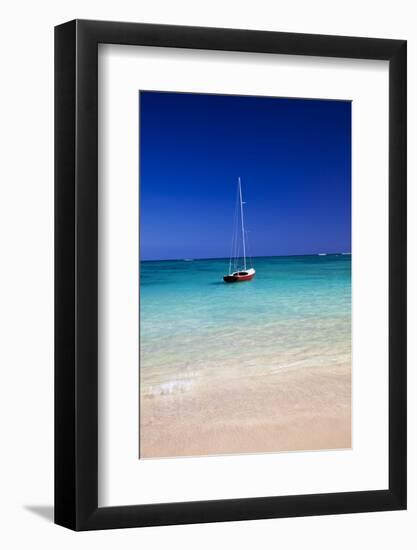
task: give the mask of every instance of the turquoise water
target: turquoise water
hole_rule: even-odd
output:
[[[228,261],[223,259],[186,261],[182,260],[141,262],[140,285],[140,353],[141,393],[156,395],[190,390],[194,385],[223,377],[258,376],[284,368],[297,368],[321,365],[335,366],[350,363],[351,343],[351,255],[329,255],[255,258],[256,277],[251,281],[226,285],[221,278],[228,272]]]

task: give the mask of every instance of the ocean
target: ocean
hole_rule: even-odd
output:
[[[140,269],[140,389],[142,397],[171,396],[188,394],[198,387],[220,387],[228,381],[250,380],[275,374],[283,369],[307,369],[311,367],[331,367],[333,370],[351,363],[351,255],[334,254],[322,256],[259,257],[254,259],[256,275],[253,281],[227,284],[222,279],[228,270],[228,259],[154,261],[142,261]]]

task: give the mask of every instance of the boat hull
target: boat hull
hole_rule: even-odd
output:
[[[253,279],[255,275],[255,273],[249,273],[245,275],[236,275],[232,274],[226,275],[223,278],[224,282],[229,283],[231,283],[249,281]]]

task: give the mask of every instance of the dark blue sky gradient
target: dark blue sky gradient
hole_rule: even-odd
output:
[[[246,227],[249,233],[250,253],[254,256],[311,254],[322,252],[351,252],[351,103],[346,101],[311,100],[173,93],[140,92],[140,239],[142,260],[187,258],[228,257],[230,252],[237,180],[241,176],[246,210]]]

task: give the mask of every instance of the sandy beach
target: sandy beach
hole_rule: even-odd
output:
[[[345,365],[289,368],[265,375],[229,379],[221,377],[212,380],[210,384],[196,384],[192,389],[161,395],[147,395],[142,398],[140,427],[142,432],[140,458],[291,451],[347,448],[351,447],[351,381],[350,362]]]

